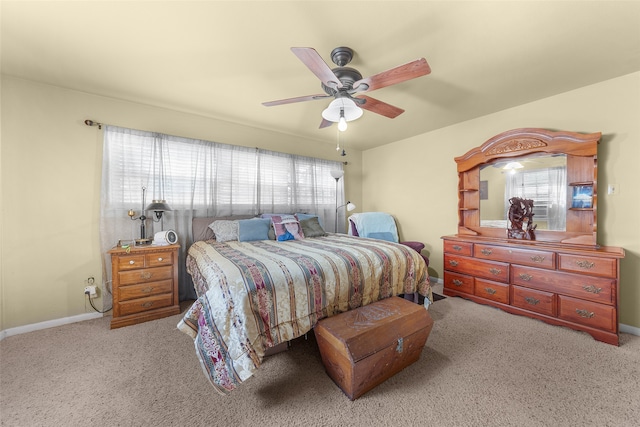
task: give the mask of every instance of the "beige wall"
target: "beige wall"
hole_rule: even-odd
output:
[[[345,170],[346,196],[355,203],[361,205],[361,152],[351,149],[346,157],[338,156],[333,145],[266,131],[195,115],[106,98],[3,76],[1,108],[1,188],[2,196],[0,282],[0,331],[16,327],[93,312],[83,293],[86,277],[102,278],[101,256],[99,252],[99,226],[102,132],[83,124],[85,118],[120,126],[201,139],[349,162]]]
[[[621,264],[620,302],[621,306],[620,322],[633,327],[640,328],[640,222],[637,215],[640,209],[640,92],[640,72],[628,75],[472,120],[363,152],[363,211],[388,211],[398,218],[403,239],[425,241],[431,256],[431,276],[442,277],[442,247],[441,236],[457,232],[457,176],[454,158],[501,132],[514,128],[533,127],[581,132],[603,132],[603,138],[599,147],[598,178],[598,242],[602,245],[625,247],[626,257]],[[607,184],[618,184],[620,191],[615,195],[606,195]]]

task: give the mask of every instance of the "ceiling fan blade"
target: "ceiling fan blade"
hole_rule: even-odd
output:
[[[292,47],[291,50],[327,87],[337,89],[342,87],[342,84],[338,78],[331,69],[317,52],[314,48]]]
[[[371,91],[399,83],[415,78],[429,74],[431,70],[425,58],[422,58],[408,63],[357,81],[353,85],[353,92],[358,92]],[[367,87],[361,87],[364,83]]]
[[[319,127],[319,129],[323,129],[324,128],[329,127],[334,123],[330,121],[323,118],[321,123]]]
[[[292,98],[277,100],[275,101],[263,102],[262,105],[267,106],[274,106],[287,104],[301,102],[310,101],[318,99],[325,98],[329,97],[329,95],[323,94],[318,94],[316,95],[312,95]]]
[[[365,99],[366,102],[362,104],[357,104],[362,108],[369,111],[376,113],[389,118],[394,118],[402,114],[405,110],[386,103],[371,97],[364,95],[360,95],[355,98]]]

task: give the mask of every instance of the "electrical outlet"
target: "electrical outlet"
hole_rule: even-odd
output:
[[[608,187],[608,194],[610,195],[614,195],[619,193],[619,188],[617,184],[609,184]]]
[[[90,297],[88,298],[94,299],[92,298],[97,298],[97,286],[86,286],[84,289],[84,293]]]

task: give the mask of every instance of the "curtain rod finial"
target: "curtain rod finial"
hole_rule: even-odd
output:
[[[102,129],[102,123],[96,122],[88,119],[84,121],[85,125],[90,126],[98,126],[99,129]]]

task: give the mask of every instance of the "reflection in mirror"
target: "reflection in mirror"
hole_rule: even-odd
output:
[[[509,228],[508,220],[509,198],[516,197],[534,200],[534,216],[533,221],[539,230],[565,231],[566,225],[567,200],[566,155],[562,154],[541,154],[505,159],[500,159],[482,166],[480,172],[480,227],[486,227]]]

